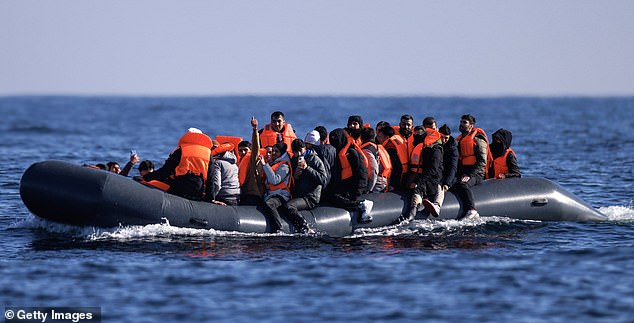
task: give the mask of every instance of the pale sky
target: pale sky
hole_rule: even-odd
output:
[[[359,0],[308,1],[300,0],[276,1],[155,1],[62,1],[0,0],[0,96],[31,94],[128,95],[456,95],[477,96],[522,95],[634,95],[634,1],[533,0],[529,1],[379,1]]]

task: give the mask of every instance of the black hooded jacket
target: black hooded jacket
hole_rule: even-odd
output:
[[[351,199],[355,199],[365,192],[367,187],[368,175],[368,171],[366,166],[360,153],[351,146],[347,149],[347,155],[352,171],[352,175],[349,179],[341,180],[341,164],[338,157],[336,160],[334,168],[331,175],[331,184],[332,192],[328,193],[344,195]],[[337,154],[348,144],[348,137],[346,131],[343,129],[339,128],[332,131],[329,136],[331,145],[336,148]]]
[[[505,129],[501,128],[492,134],[492,141],[490,144],[490,148],[493,159],[497,158],[504,155],[507,149],[511,148],[512,138],[512,133]],[[520,169],[515,155],[514,153],[509,153],[507,156],[506,161],[508,169],[508,173],[504,174],[506,178],[517,177],[521,177]],[[489,175],[490,177],[494,176],[494,166],[492,162],[489,171]]]

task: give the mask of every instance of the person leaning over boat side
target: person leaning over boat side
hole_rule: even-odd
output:
[[[210,164],[212,160],[211,152],[212,148],[212,139],[197,128],[189,128],[187,133],[180,138],[178,146],[169,156],[162,167],[142,177],[145,182],[156,180],[170,185],[166,192],[193,200],[201,200],[205,191],[205,187],[211,176],[210,172],[211,170]]]
[[[445,194],[456,181],[456,174],[459,157],[457,143],[455,139],[451,134],[451,131],[448,125],[444,124],[442,125],[439,130],[441,137],[443,148],[443,175],[441,181],[441,186],[436,203],[441,206],[443,205]]]
[[[372,221],[371,213],[373,202],[368,200],[360,200],[359,197],[363,194],[367,187],[367,168],[363,159],[363,153],[357,150],[358,147],[349,142],[349,137],[345,129],[338,128],[329,133],[329,141],[337,151],[338,157],[332,170],[331,185],[332,190],[328,191],[324,198],[326,203],[336,207],[340,207],[352,212],[358,211],[359,216],[356,220],[360,223],[367,223]]]
[[[458,198],[462,203],[463,213],[458,216],[458,219],[473,219],[478,217],[479,215],[475,206],[473,195],[470,188],[481,183],[486,176],[488,164],[488,139],[484,130],[475,127],[476,118],[468,114],[461,117],[459,127],[461,134],[457,139],[459,150],[459,159],[457,171],[457,176],[458,180],[451,188],[456,194]]]
[[[259,134],[262,147],[272,146],[280,142],[284,142],[289,149],[288,153],[291,154],[290,148],[292,141],[297,138],[295,132],[290,123],[287,123],[283,112],[276,111],[272,113],[270,119],[272,121],[259,131]]]
[[[301,210],[310,210],[316,207],[320,201],[322,188],[326,180],[326,173],[323,163],[319,157],[311,150],[306,149],[306,145],[302,139],[295,139],[292,143],[292,150],[294,155],[291,160],[291,165],[293,170],[294,188],[292,192],[292,198],[287,202],[285,206],[289,213],[289,217],[298,232],[305,233],[314,233],[314,230],[309,227],[305,218],[298,212]]]
[[[280,207],[290,200],[291,196],[290,188],[292,179],[290,159],[285,142],[276,143],[272,148],[272,154],[268,164],[264,163],[264,158],[260,156],[260,161],[263,165],[263,169],[266,179],[265,181],[264,206],[265,213],[269,219],[271,226],[272,232],[282,232],[282,221],[278,209]]]
[[[251,120],[252,132],[252,137],[251,146],[249,150],[241,160],[239,166],[240,197],[238,202],[242,205],[260,205],[263,203],[264,187],[264,178],[263,165],[260,161],[260,144],[258,128],[258,122],[256,118],[252,116]]]
[[[490,148],[493,160],[489,168],[488,178],[499,179],[518,177],[521,177],[520,168],[517,161],[516,155],[511,148],[512,138],[512,132],[502,128],[493,133]]]
[[[331,188],[330,184],[332,175],[331,174],[335,166],[335,161],[337,157],[337,153],[335,148],[329,144],[328,135],[327,129],[323,126],[318,126],[313,130],[318,132],[319,136],[319,141],[317,142],[313,139],[315,134],[311,132],[312,134],[310,138],[307,133],[305,141],[307,148],[311,149],[315,151],[322,161],[326,170],[327,177],[326,182],[322,190],[322,197],[325,192],[329,191]]]
[[[239,169],[237,165],[237,158],[233,152],[234,150],[233,144],[227,143],[215,146],[212,152],[213,162],[212,167],[210,185],[207,185],[206,192],[204,200],[210,202],[217,201],[229,205],[238,205],[240,192],[239,177]]]
[[[409,162],[409,157],[407,154],[407,147],[402,137],[395,134],[395,130],[391,127],[383,127],[376,135],[376,139],[377,143],[383,146],[389,155],[392,168],[391,175],[389,179],[389,191],[396,190],[402,190],[404,187],[404,181],[407,170],[407,166]]]

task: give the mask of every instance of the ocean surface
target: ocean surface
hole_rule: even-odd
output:
[[[10,306],[100,307],[105,322],[384,322],[389,321],[490,322],[634,322],[634,98],[589,98],[295,97],[26,97],[0,97],[0,302],[3,308]],[[343,238],[316,236],[249,234],[177,228],[163,224],[112,229],[82,228],[49,222],[32,216],[20,200],[19,185],[22,172],[34,162],[55,158],[75,163],[126,162],[131,147],[160,166],[188,127],[197,127],[209,134],[250,136],[250,116],[265,124],[274,110],[282,110],[301,138],[318,124],[331,129],[345,126],[348,115],[360,115],[373,126],[380,120],[397,123],[401,114],[412,114],[417,125],[427,116],[434,116],[440,125],[447,123],[456,134],[461,114],[474,114],[478,125],[490,134],[502,127],[513,131],[513,144],[524,176],[539,176],[554,180],[609,217],[602,223],[547,223],[487,217],[473,223],[416,221],[404,228],[365,230]]]

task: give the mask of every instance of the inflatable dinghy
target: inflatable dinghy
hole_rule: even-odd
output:
[[[21,179],[20,194],[25,205],[34,215],[56,222],[80,226],[113,227],[132,225],[145,225],[169,222],[172,226],[252,233],[270,233],[270,226],[261,210],[254,206],[221,206],[205,202],[188,200],[141,184],[129,178],[105,171],[86,167],[66,162],[52,160],[35,163],[26,170]],[[557,184],[544,178],[519,178],[486,181],[472,189],[476,205],[481,216],[500,216],[524,220],[555,221],[605,221],[606,217]],[[390,192],[366,194],[363,198],[374,201],[372,213],[374,220],[366,224],[357,223],[357,214],[338,208],[323,206],[301,213],[319,233],[335,237],[350,235],[355,229],[387,226],[394,222],[405,210],[407,199],[404,195]],[[454,194],[447,192],[439,219],[455,219],[461,211],[461,206]],[[282,224],[284,232],[293,233],[295,229],[290,222]],[[418,211],[416,218],[423,219],[427,217],[424,211]]]

